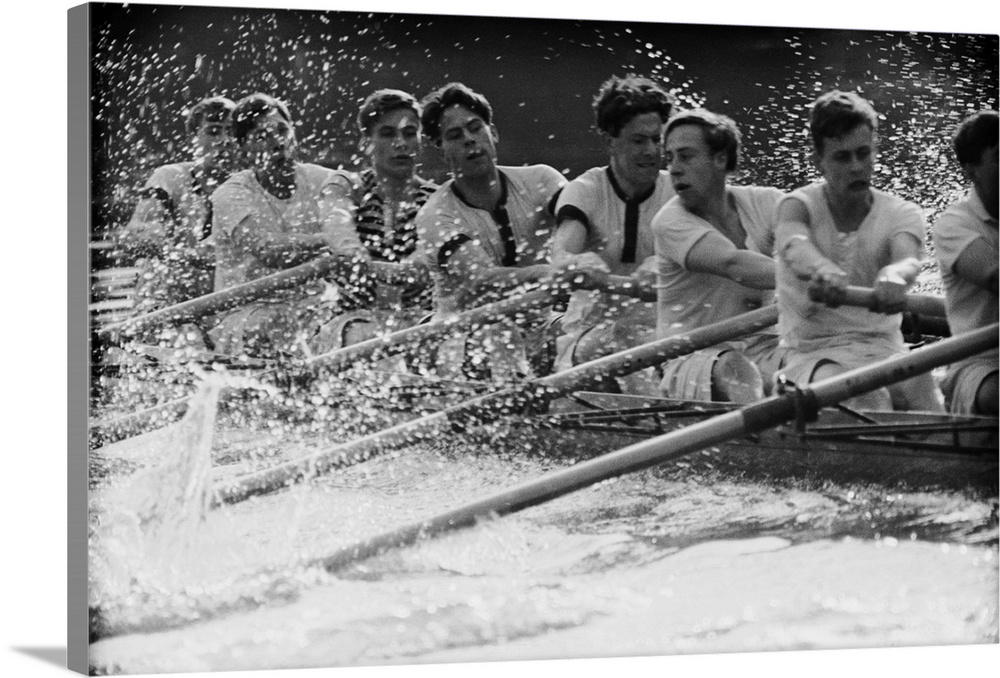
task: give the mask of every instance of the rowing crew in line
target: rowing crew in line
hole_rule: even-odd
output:
[[[378,224],[377,209],[362,209],[353,175],[295,161],[292,121],[285,105],[261,94],[243,99],[232,116],[238,144],[254,165],[229,179],[211,198],[215,216],[216,290],[331,250],[351,260],[352,268],[331,287],[297,290],[294,297],[266,300],[218,319],[209,336],[222,351],[317,352],[365,338],[394,320],[397,328],[418,320],[396,303],[380,314],[351,315],[378,288],[365,273],[365,262],[388,243],[400,247],[389,261],[405,261],[413,270],[410,298],[426,270],[434,284],[434,312],[441,317],[565,272],[598,278],[608,272],[631,274],[640,285],[656,279],[657,307],[595,293],[574,295],[561,323],[539,313],[444,342],[436,359],[438,369],[475,377],[515,378],[545,369],[552,337],[559,334],[557,368],[647,341],[683,332],[778,299],[779,334],[763,333],[670,362],[663,369],[655,390],[673,397],[748,401],[762,396],[777,381],[810,381],[904,350],[899,313],[904,293],[918,274],[924,227],[919,207],[871,187],[877,144],[877,119],[869,104],[856,95],[833,92],[817,99],[809,115],[814,157],[823,179],[787,195],[775,188],[730,186],[727,181],[739,161],[739,131],[730,119],[704,110],[674,112],[668,94],[649,80],[630,76],[606,81],[594,102],[598,126],[607,143],[610,162],[567,183],[549,166],[512,167],[497,165],[497,132],[488,100],[460,83],[446,85],[419,104],[399,92],[406,105],[369,114],[369,196],[382,189],[387,166],[406,179],[372,238],[363,220]],[[941,217],[934,234],[956,244],[939,250],[951,321],[956,330],[996,321],[996,114],[985,111],[967,124],[959,159],[973,184],[967,200]],[[996,412],[996,358],[950,371],[945,384],[952,410]],[[413,174],[421,127],[442,152],[453,177],[414,210],[414,191],[428,187]],[[928,375],[865,403],[877,407],[941,408],[936,386]],[[880,313],[835,307],[847,284],[874,286]],[[977,301],[977,319],[964,323],[970,303],[954,302],[958,289]],[[968,265],[969,252],[984,253],[988,265]],[[668,170],[661,170],[664,140]]]

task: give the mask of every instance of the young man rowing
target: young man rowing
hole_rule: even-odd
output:
[[[546,261],[546,246],[554,224],[550,204],[565,181],[560,173],[545,164],[522,167],[498,166],[497,161],[498,130],[493,123],[493,110],[486,98],[460,83],[448,84],[423,99],[422,125],[425,134],[441,149],[452,176],[427,202],[416,217],[420,257],[433,278],[435,313],[441,317],[500,299],[519,286],[549,278],[554,270]],[[518,328],[494,324],[470,337],[457,337],[443,347],[438,367],[443,371],[452,370],[466,376],[482,376],[487,364],[494,378],[513,378],[530,372],[524,358],[524,332],[541,331],[541,319],[534,317],[521,321]]]
[[[667,173],[662,170],[662,130],[673,108],[668,93],[648,79],[631,76],[624,78],[613,77],[603,84],[593,103],[597,126],[608,148],[609,165],[591,169],[569,183],[559,195],[556,210],[558,225],[551,245],[551,261],[558,269],[579,271],[598,280],[607,274],[633,277],[637,285],[651,286],[655,282],[656,268],[651,223],[654,215],[674,195]],[[574,291],[561,323],[556,369],[565,369],[651,340],[656,324],[655,303],[597,291]]]
[[[351,185],[345,174],[296,160],[296,139],[291,115],[285,104],[265,94],[254,94],[240,101],[233,114],[234,135],[252,167],[232,176],[212,197],[216,223],[216,292],[305,262],[321,255],[335,255],[344,259],[344,269],[355,273],[338,276],[337,280],[349,296],[353,287],[364,289],[367,253],[355,230],[350,197]],[[335,321],[343,306],[325,297],[327,287],[321,279],[297,289],[283,292],[224,314],[210,332],[216,350],[231,355],[309,355],[332,349],[341,341],[321,329]]]
[[[784,194],[774,187],[730,186],[727,179],[736,170],[740,153],[740,133],[731,118],[702,109],[677,113],[666,126],[666,156],[670,178],[677,195],[655,217],[652,227],[658,263],[657,339],[679,335],[696,328],[723,320],[773,302],[775,267],[772,254],[778,203]],[[660,390],[670,398],[748,402],[762,398],[774,372],[780,364],[777,333],[764,331],[667,362]]]
[[[933,226],[934,243],[946,295],[947,315],[952,334],[956,336],[998,322],[998,191],[998,112],[992,110],[979,112],[965,119],[956,131],[953,142],[956,157],[971,185],[968,194],[943,212]],[[943,387],[949,409],[953,413],[997,415],[998,406],[998,353],[996,349],[949,366]]]
[[[226,180],[233,168],[233,149],[230,117],[236,103],[224,97],[212,97],[199,102],[190,109],[185,124],[193,154],[193,160],[164,165],[156,169],[145,183],[130,221],[116,236],[116,247],[123,263],[135,263],[141,270],[136,292],[136,312],[141,314],[212,292],[215,259],[210,237],[212,233],[212,212],[210,198],[214,190]]]
[[[877,116],[871,105],[855,93],[833,91],[819,97],[811,108],[809,122],[814,158],[823,179],[792,192],[780,205],[776,245],[778,257],[778,297],[781,338],[789,353],[783,375],[792,382],[805,384],[907,352],[900,327],[906,292],[918,276],[926,227],[921,210],[917,205],[871,187],[877,147]],[[940,394],[930,374],[924,374],[893,386],[854,399],[854,405],[871,409],[942,410]],[[848,284],[875,288],[876,310],[838,305]]]

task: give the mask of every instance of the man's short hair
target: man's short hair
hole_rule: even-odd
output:
[[[201,100],[191,108],[186,119],[185,127],[189,135],[197,134],[204,120],[215,122],[227,122],[236,106],[235,102],[225,97],[216,96]]]
[[[371,136],[378,121],[383,115],[391,111],[400,110],[411,110],[419,119],[421,112],[420,106],[415,97],[404,91],[395,89],[380,89],[369,95],[362,104],[357,117],[357,125],[365,136]]]
[[[652,80],[632,75],[621,78],[614,76],[603,83],[593,103],[598,128],[613,137],[617,137],[623,127],[633,118],[644,113],[658,113],[663,123],[668,120],[672,110],[672,101],[670,95]]]
[[[265,116],[274,110],[291,125],[293,122],[287,105],[278,99],[262,93],[255,93],[245,97],[238,102],[232,114],[234,139],[239,143],[243,143],[259,117]]]
[[[720,152],[725,152],[727,157],[726,168],[727,173],[735,171],[739,160],[741,144],[741,135],[735,122],[727,116],[715,113],[705,109],[694,109],[686,111],[680,111],[670,118],[664,132],[665,137],[678,127],[685,125],[694,125],[701,128],[704,140],[713,155]]]
[[[421,117],[422,132],[435,143],[440,143],[441,139],[440,121],[445,110],[454,105],[464,106],[480,117],[487,124],[492,123],[492,109],[487,99],[482,95],[474,91],[462,83],[449,83],[428,95],[419,103],[423,110]]]
[[[982,110],[971,115],[961,122],[955,132],[953,139],[953,147],[958,162],[962,165],[970,164],[977,165],[981,162],[983,150],[998,146],[998,130],[1000,126],[997,110]]]
[[[822,153],[824,140],[830,138],[838,138],[848,133],[860,125],[865,125],[873,132],[877,131],[878,121],[877,115],[871,104],[856,93],[836,90],[821,95],[811,106],[809,117],[809,128],[814,148]]]

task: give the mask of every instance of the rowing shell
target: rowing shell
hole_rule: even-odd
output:
[[[857,412],[844,407],[823,409],[815,422],[798,421],[726,443],[698,454],[682,466],[764,480],[796,478],[843,483],[877,483],[889,486],[967,488],[996,495],[998,487],[998,418],[915,412]],[[512,445],[522,438],[548,454],[580,459],[595,457],[737,408],[736,404],[686,401],[644,396],[589,392],[579,392],[554,404],[547,414],[520,420],[510,432]]]

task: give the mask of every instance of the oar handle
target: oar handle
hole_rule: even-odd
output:
[[[176,323],[193,320],[241,306],[271,294],[296,287],[337,270],[346,269],[354,264],[353,259],[340,255],[332,254],[318,257],[307,262],[254,280],[100,328],[97,334],[105,336],[114,336],[171,323]],[[408,266],[383,262],[368,262],[369,269],[378,279],[393,282],[407,282],[420,275],[418,269]]]
[[[918,315],[940,317],[946,317],[945,303],[942,298],[928,295],[912,294],[906,294],[906,311]],[[878,304],[874,289],[856,286],[848,286],[845,291],[843,299],[837,299],[840,305],[852,306],[866,308],[874,311]],[[819,290],[811,288],[809,294],[811,300],[820,303],[824,301]]]

